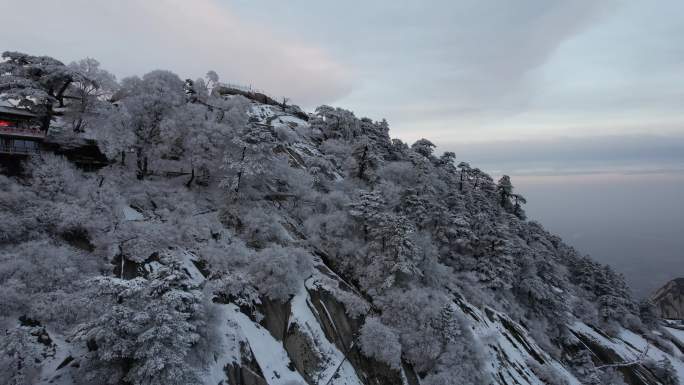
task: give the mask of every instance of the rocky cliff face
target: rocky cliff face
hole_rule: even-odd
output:
[[[684,278],[678,278],[669,282],[655,292],[651,298],[651,300],[656,307],[659,314],[662,318],[680,320],[684,320]]]
[[[346,314],[340,298],[340,290],[360,301],[365,300],[352,286],[325,265],[321,258],[313,258],[315,272],[301,284],[299,292],[287,303],[278,303],[265,299],[239,305],[229,300],[215,299],[216,312],[213,321],[217,327],[214,344],[218,347],[210,365],[202,370],[203,383],[207,385],[277,385],[308,384],[345,385],[420,385],[423,377],[406,361],[398,369],[364,356],[358,346],[358,336],[363,320]],[[565,359],[584,351],[597,366],[615,366],[628,385],[658,385],[662,383],[647,362],[669,359],[680,376],[684,375],[684,333],[671,339],[671,343],[659,346],[631,331],[622,328],[614,337],[597,328],[578,321],[570,326],[571,334],[556,359],[539,346],[524,325],[517,323],[504,314],[488,307],[477,308],[458,294],[453,294],[452,308],[467,319],[477,344],[483,347],[484,369],[489,375],[488,384],[507,385],[566,385],[582,384]],[[62,336],[52,334],[38,322],[23,319],[20,324],[34,337],[32,348],[39,351],[40,376],[34,379],[36,384],[79,384],[79,368],[87,359],[87,348],[73,344]],[[203,280],[203,273],[188,263],[186,271],[189,279]],[[147,262],[141,266],[141,272],[153,268]],[[181,253],[191,261],[198,258],[187,253]],[[451,384],[460,384],[457,378]],[[678,329],[668,329],[675,334]]]

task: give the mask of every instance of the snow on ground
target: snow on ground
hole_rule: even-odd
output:
[[[299,126],[308,126],[309,124],[308,122],[300,118],[290,115],[284,115],[279,117],[279,121],[280,120],[284,123],[294,123],[298,125]]]
[[[300,374],[295,370],[288,369],[288,365],[294,367],[281,343],[274,338],[266,329],[255,323],[247,316],[240,312],[239,308],[233,304],[225,305],[231,312],[233,318],[236,322],[245,336],[264,375],[269,385],[289,385],[288,382],[294,381],[302,384],[306,383]]]
[[[665,327],[665,329],[669,332],[683,344],[684,344],[684,330],[680,329],[673,328],[669,327]]]
[[[200,272],[193,262],[198,260],[197,256],[187,251],[182,251],[179,255],[180,262],[183,269],[188,274],[190,282],[195,285],[199,285],[203,283],[205,279],[204,275]]]
[[[291,310],[290,325],[294,323],[298,325],[303,333],[307,334],[312,341],[314,341],[322,360],[323,370],[319,373],[317,382],[322,384],[345,385],[362,385],[350,363],[345,358],[344,354],[332,343],[327,338],[319,323],[318,319],[313,312],[315,308],[311,303],[307,288],[312,286],[315,278],[309,278],[300,288],[298,294],[291,300]]]
[[[684,362],[682,362],[681,357],[676,357],[661,350],[652,344],[650,344],[642,337],[626,329],[622,329],[617,337],[613,338],[600,334],[584,323],[578,322],[571,326],[573,330],[593,339],[602,345],[612,350],[619,355],[626,362],[635,360],[641,356],[648,345],[647,357],[658,361],[665,358],[670,361],[677,372],[679,378],[684,378]]]
[[[217,341],[215,341],[217,348],[217,353],[213,358],[212,364],[206,368],[202,376],[205,385],[213,385],[226,383],[226,376],[224,368],[233,363],[240,363],[240,342],[246,339],[242,334],[233,316],[233,309],[228,306],[222,305],[217,305],[218,309],[216,316],[217,327],[218,331],[216,335]]]
[[[144,216],[138,211],[131,207],[127,205],[126,205],[122,207],[122,214],[124,218],[124,220],[129,221],[137,221],[144,220]]]
[[[569,385],[581,385],[579,381],[557,361],[548,356],[521,327],[501,314],[490,309],[487,310],[488,316],[478,309],[473,307],[468,304],[464,304],[471,315],[471,319],[476,318],[473,322],[473,332],[476,338],[482,340],[482,345],[486,347],[490,357],[486,365],[486,370],[501,383],[516,384],[545,385],[544,381],[540,379],[531,371],[528,362],[535,361],[532,352],[541,357],[543,361],[555,369],[560,375],[566,379]],[[510,330],[503,324],[504,318],[509,325],[517,330],[519,337],[514,336]],[[456,311],[463,311],[460,307],[453,305]],[[489,317],[494,318],[493,322]]]
[[[276,106],[253,103],[248,112],[248,116],[254,118],[258,119],[258,123],[267,124],[271,124],[274,128],[280,126],[288,126],[293,123],[301,127],[305,127],[310,126],[308,122],[302,119],[284,112],[281,108]]]
[[[635,350],[629,348],[627,344],[610,339],[606,336],[597,332],[592,328],[586,324],[581,322],[577,322],[570,326],[572,330],[585,336],[593,339],[601,345],[610,349],[625,359],[630,360],[636,356]],[[635,347],[643,348],[643,344],[638,344]]]
[[[48,356],[41,367],[40,381],[39,384],[64,385],[71,385],[75,383],[72,372],[69,368],[69,363],[60,368],[65,361],[69,357],[77,358],[83,356],[85,353],[84,349],[67,343],[63,337],[55,333],[48,332],[51,340],[55,347],[54,356]]]
[[[679,378],[684,380],[684,363],[681,359],[681,356],[675,357],[661,350],[652,344],[648,350],[647,356],[657,361],[664,359],[668,359],[672,364],[676,371]],[[632,354],[635,356],[644,351],[649,344],[644,338],[624,328],[620,333],[618,338],[623,341],[627,342],[632,347],[636,347],[638,350]]]
[[[297,142],[292,145],[298,152],[306,154],[307,156],[320,157],[325,157],[325,155],[315,146],[309,143],[303,142]]]
[[[270,118],[277,116],[277,112],[273,106],[257,103],[252,103],[252,104],[248,112],[248,116],[258,118],[260,123],[265,123]]]

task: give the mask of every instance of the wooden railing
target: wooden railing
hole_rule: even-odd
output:
[[[43,131],[36,129],[23,128],[14,126],[4,126],[0,128],[0,135],[6,135],[27,137],[36,138],[44,138],[45,134]]]

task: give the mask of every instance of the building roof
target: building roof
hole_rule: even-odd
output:
[[[5,114],[25,117],[28,118],[34,118],[38,116],[26,110],[7,106],[4,106],[0,105],[0,114]]]

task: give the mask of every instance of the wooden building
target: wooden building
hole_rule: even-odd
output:
[[[81,138],[70,138],[66,143],[58,137],[51,137],[43,130],[37,116],[25,110],[0,105],[0,173],[11,175],[20,175],[23,171],[23,162],[31,156],[46,152],[62,155],[78,167],[87,171],[94,171],[109,164],[108,159],[99,149],[95,141]]]
[[[25,110],[4,106],[0,106],[0,154],[23,157],[39,153],[42,141],[45,139],[46,134],[41,128],[40,123],[35,115]]]
[[[41,126],[36,115],[24,110],[6,106],[0,105],[0,173],[8,175],[18,175],[22,173],[23,169],[22,162],[31,156],[39,154],[41,150],[43,142],[46,136],[46,132],[41,130]]]

